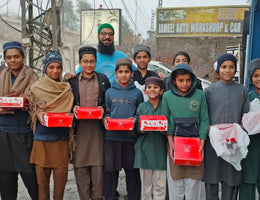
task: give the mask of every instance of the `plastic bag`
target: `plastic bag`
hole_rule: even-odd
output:
[[[248,133],[248,135],[254,135],[260,133],[260,111],[256,111],[258,112],[253,112],[245,113],[242,118],[242,122],[243,126]]]
[[[217,155],[232,165],[237,171],[241,171],[241,165],[240,163],[242,159],[246,157],[248,151],[247,146],[248,146],[250,141],[248,136],[246,132],[241,128],[239,124],[233,123],[235,124],[222,124],[212,125],[210,128],[209,134],[210,140],[212,146],[216,152]]]
[[[137,88],[142,92],[144,101],[145,102],[149,100],[148,96],[144,93],[145,85],[142,85],[137,82],[139,81],[134,81],[134,83],[136,87]]]
[[[250,102],[250,112],[255,112],[260,111],[260,102],[258,98],[255,98],[254,100]]]

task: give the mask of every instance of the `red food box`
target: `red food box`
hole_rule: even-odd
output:
[[[168,122],[166,117],[163,115],[141,115],[140,118],[140,130],[143,131],[167,131],[168,126]]]
[[[66,113],[47,113],[44,115],[44,119],[46,122],[46,126],[49,127],[72,127],[72,123],[73,117]]]
[[[26,98],[22,97],[0,97],[0,107],[7,108],[25,108],[26,106]]]
[[[174,164],[177,165],[182,165],[199,166],[201,163],[201,153],[199,152],[200,144],[200,139],[198,138],[183,137],[179,137],[175,136],[174,139],[174,145],[175,149],[174,154]]]
[[[103,113],[103,112],[102,108],[92,107],[79,107],[77,111],[77,119],[102,119]]]
[[[108,130],[133,130],[133,120],[131,119],[114,119],[108,118]]]

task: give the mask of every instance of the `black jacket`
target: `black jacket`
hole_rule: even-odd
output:
[[[111,87],[109,80],[106,76],[106,75],[99,73],[95,72],[95,73],[97,77],[99,88],[98,102],[98,106],[102,106],[105,111],[105,93],[107,89]],[[76,76],[68,81],[70,83],[74,97],[73,107],[76,105],[80,106],[79,81],[79,74],[80,74],[79,72]],[[75,120],[75,132],[76,134],[76,130],[78,122],[77,121],[79,120]],[[101,122],[103,125],[102,121],[101,119]]]
[[[111,86],[108,78],[104,75],[100,73],[95,72],[95,73],[97,76],[98,83],[99,87],[98,106],[103,106],[101,107],[105,108],[105,93],[107,89]],[[73,78],[69,80],[69,82],[71,86],[74,97],[74,100],[73,107],[76,105],[80,106],[79,88],[79,80],[78,82],[79,76],[80,73]]]

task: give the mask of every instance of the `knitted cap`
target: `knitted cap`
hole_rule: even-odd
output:
[[[162,90],[164,87],[163,79],[162,81],[160,78],[156,77],[149,77],[145,79],[145,86],[147,86],[149,84],[154,84],[160,86]]]
[[[89,46],[83,46],[85,47],[81,47],[79,50],[79,56],[81,56],[85,54],[91,54],[95,56],[96,59],[96,56],[97,52],[96,48]]]
[[[23,53],[23,48],[21,43],[16,41],[10,41],[12,42],[7,42],[3,44],[3,50],[4,54],[8,49],[17,49],[22,51]]]
[[[250,79],[252,82],[252,77],[255,71],[255,70],[260,69],[260,58],[256,58],[256,59],[251,60],[249,64],[248,73]]]
[[[106,28],[110,28],[113,32],[114,34],[114,29],[112,25],[108,23],[103,23],[105,24],[101,24],[98,28],[98,35],[100,33],[102,29]]]
[[[219,69],[223,62],[228,61],[232,61],[234,63],[235,67],[235,72],[237,69],[237,60],[232,54],[226,53],[218,57],[217,62],[217,66],[216,73],[220,74],[219,73]]]
[[[146,45],[141,44],[137,44],[134,48],[133,53],[133,57],[135,58],[138,52],[143,51],[147,52],[149,56],[151,56],[150,47],[149,47]]]
[[[127,58],[120,58],[116,60],[116,66],[123,65],[127,65],[132,67],[132,63],[131,59]]]
[[[45,74],[47,66],[51,63],[53,62],[57,62],[61,64],[62,67],[62,58],[59,52],[55,51],[49,51],[45,56],[44,60],[44,64],[43,71]]]

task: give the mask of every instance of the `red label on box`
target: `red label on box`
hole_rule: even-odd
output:
[[[114,119],[108,118],[108,130],[133,130],[133,120],[131,119]]]
[[[68,114],[64,113],[47,113],[44,115],[44,119],[46,122],[46,126],[49,127],[72,127],[72,123],[73,117]]]
[[[103,113],[102,108],[90,107],[79,107],[77,111],[77,119],[102,119]]]
[[[22,97],[0,97],[0,107],[11,108],[25,108],[26,106],[26,98]]]
[[[167,131],[168,123],[167,118],[163,115],[141,115],[140,118],[140,130],[143,131]]]
[[[177,165],[182,165],[199,166],[201,163],[201,153],[199,152],[200,144],[200,140],[199,138],[179,137],[175,136],[174,139],[174,145],[175,149],[174,154],[174,164]]]

